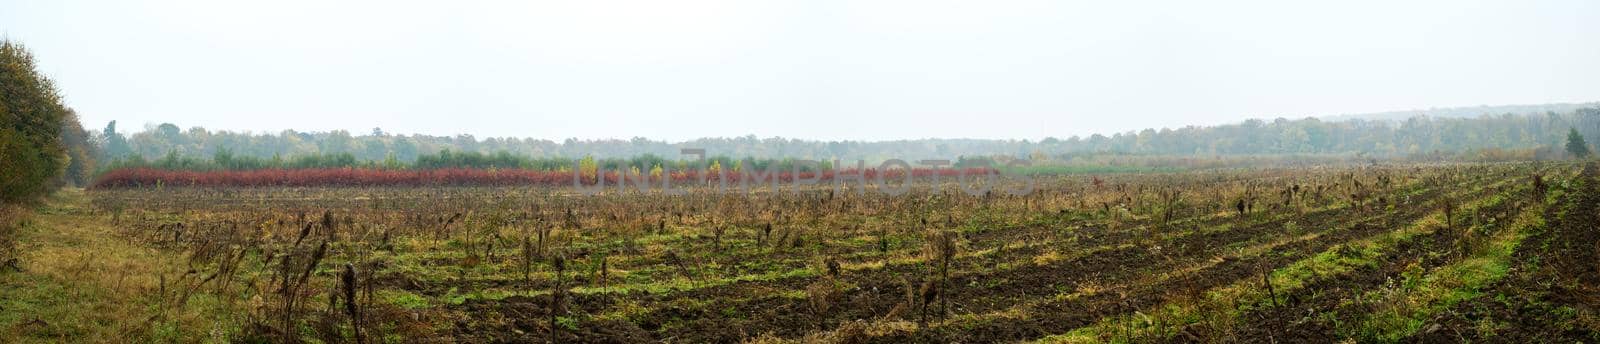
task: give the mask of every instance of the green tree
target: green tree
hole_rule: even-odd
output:
[[[83,128],[75,111],[68,108],[62,117],[60,138],[67,157],[66,170],[59,183],[79,186],[83,186],[88,184],[95,169],[99,148],[90,142],[90,133]]]
[[[103,130],[99,138],[102,149],[102,160],[109,161],[113,159],[127,156],[132,154],[132,150],[126,137],[116,131],[117,122],[113,119]]]
[[[1575,128],[1571,128],[1567,136],[1566,151],[1579,158],[1587,158],[1590,153],[1590,151],[1585,139]]]
[[[62,143],[61,136],[68,112],[52,82],[37,72],[31,53],[19,44],[5,41],[0,43],[0,202],[10,203],[28,201],[47,194],[56,185],[51,181],[64,172],[68,161],[66,149]]]

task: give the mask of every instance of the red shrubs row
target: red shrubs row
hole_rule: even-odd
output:
[[[192,171],[143,168],[131,168],[111,171],[100,176],[90,188],[115,188],[167,186],[287,187],[333,186],[338,187],[373,186],[512,186],[523,185],[570,186],[577,180],[583,180],[585,185],[594,185],[595,178],[591,176],[580,179],[571,171],[548,171],[513,169],[464,169],[394,170],[350,168],[306,169],[277,169],[234,171]],[[797,179],[829,182],[840,175],[853,180],[859,173],[868,183],[877,179],[880,170],[868,169],[860,172],[854,170],[792,173],[788,172],[776,172],[771,175],[780,183],[792,183]],[[997,172],[988,168],[967,168],[963,169],[941,169],[936,172],[942,178],[952,180],[964,173],[970,177]],[[673,184],[682,185],[706,181],[693,172],[675,172],[670,174]],[[617,171],[605,171],[605,185],[615,185],[625,179]],[[924,179],[932,177],[936,171],[931,169],[912,169],[914,178]],[[886,177],[896,180],[904,175],[903,170],[888,170]],[[726,177],[730,183],[738,183],[744,176],[730,172]],[[719,176],[712,173],[708,182],[719,183]],[[633,183],[637,175],[626,176],[629,183]],[[649,181],[659,183],[660,177],[650,177]]]

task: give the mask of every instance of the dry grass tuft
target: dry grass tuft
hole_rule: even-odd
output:
[[[0,273],[0,289],[6,290],[7,297],[0,301],[0,336],[19,342],[224,342],[237,330],[224,305],[211,298],[198,295],[180,303],[176,293],[162,293],[164,277],[183,275],[187,270],[179,259],[159,250],[127,241],[117,236],[115,229],[76,207],[85,203],[81,191],[65,190],[48,202],[31,225],[8,229],[14,232],[16,258],[21,272]]]

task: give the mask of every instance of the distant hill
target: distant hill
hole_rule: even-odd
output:
[[[1589,102],[1585,103],[1562,103],[1523,105],[1507,105],[1489,106],[1436,108],[1357,114],[1348,114],[1328,116],[1319,116],[1322,121],[1344,121],[1356,119],[1390,121],[1402,121],[1413,117],[1424,116],[1435,118],[1474,118],[1484,115],[1492,115],[1513,114],[1517,115],[1540,114],[1549,112],[1562,113],[1569,113],[1581,108],[1587,108],[1600,107],[1600,102]]]

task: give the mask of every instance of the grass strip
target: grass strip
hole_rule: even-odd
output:
[[[1064,334],[1041,338],[1040,343],[1084,343],[1125,342],[1134,338],[1169,337],[1187,325],[1204,321],[1216,323],[1230,322],[1250,309],[1271,305],[1274,301],[1269,294],[1289,294],[1317,281],[1352,272],[1364,267],[1377,266],[1386,253],[1401,244],[1432,233],[1443,226],[1443,214],[1439,213],[1422,218],[1403,228],[1373,237],[1334,246],[1323,252],[1271,272],[1268,277],[1274,290],[1270,292],[1256,279],[1241,280],[1231,285],[1210,291],[1199,301],[1192,304],[1170,304],[1128,315],[1107,318],[1095,324],[1074,330]],[[1494,195],[1463,206],[1466,211],[1495,206],[1507,200],[1504,195]]]

